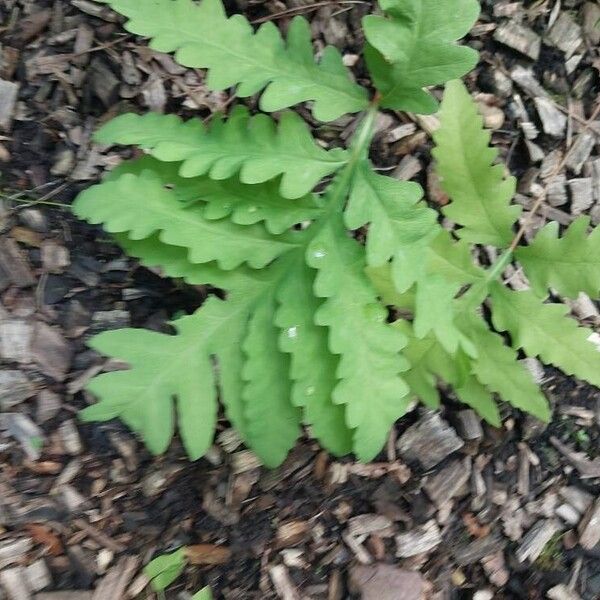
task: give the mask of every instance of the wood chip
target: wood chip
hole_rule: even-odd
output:
[[[541,47],[541,37],[531,29],[514,21],[506,21],[497,28],[494,33],[494,39],[503,44],[523,54],[536,61],[537,61],[540,55]]]
[[[273,583],[276,592],[279,598],[283,600],[301,600],[301,596],[296,589],[289,575],[289,573],[286,567],[282,565],[277,565],[269,568],[269,575]]]
[[[586,38],[587,38],[591,45],[596,46],[600,45],[600,28],[598,24],[600,21],[600,5],[596,2],[585,2],[582,13],[583,17],[583,31]]]
[[[437,547],[442,541],[440,530],[435,520],[431,520],[426,523],[407,532],[396,536],[396,556],[400,558],[405,558],[425,553],[430,551]]]
[[[544,132],[552,136],[560,138],[564,135],[567,123],[567,117],[556,107],[552,101],[544,97],[536,97],[534,100],[540,120],[541,120]]]
[[[457,460],[453,461],[433,476],[428,476],[423,486],[424,490],[432,501],[439,506],[447,502],[459,494],[466,486],[471,474],[471,459],[468,457],[463,460]]]
[[[566,159],[566,166],[579,176],[581,172],[584,164],[588,159],[596,143],[596,137],[591,131],[585,131],[578,135],[573,144]]]
[[[297,545],[305,539],[310,529],[310,525],[307,521],[295,520],[289,522],[280,524],[277,530],[275,539],[277,548],[288,548]]]
[[[564,584],[560,584],[548,590],[547,594],[547,598],[551,600],[581,600],[581,596],[574,591],[570,589]]]
[[[197,565],[219,565],[227,563],[231,557],[231,551],[228,547],[211,544],[196,544],[196,545],[185,546],[185,555],[190,564]]]
[[[10,600],[32,600],[32,595],[27,585],[24,569],[21,567],[15,567],[10,569],[6,569],[0,572],[0,582],[6,591]]]
[[[30,322],[20,319],[7,319],[0,322],[0,356],[6,360],[22,363],[31,363],[31,345],[34,331],[33,326]]]
[[[567,59],[573,56],[582,44],[582,28],[573,20],[568,11],[561,11],[557,19],[548,32],[547,39],[550,43],[564,52]]]
[[[481,420],[475,411],[471,409],[466,409],[458,412],[456,416],[457,421],[456,424],[457,431],[462,438],[467,441],[480,440],[483,436],[483,429],[481,424]]]
[[[129,584],[133,578],[140,564],[139,558],[132,556],[123,556],[115,566],[111,568],[95,589],[92,600],[121,600],[125,597],[125,593]]]
[[[566,175],[562,174],[556,176],[548,181],[546,189],[546,198],[549,204],[554,207],[562,206],[568,202],[567,185]]]
[[[58,328],[52,327],[42,322],[36,322],[35,329],[31,344],[32,351],[30,356],[44,374],[58,381],[63,381],[67,374],[71,363],[72,353],[72,348],[65,340]]]
[[[455,430],[446,423],[437,413],[427,411],[422,418],[403,433],[397,444],[400,455],[406,460],[420,463],[426,469],[430,469],[439,463],[451,454],[464,446],[464,442],[456,434]]]
[[[15,241],[9,238],[5,237],[0,239],[0,291],[2,291],[11,285],[14,285],[20,288],[30,287],[35,283],[35,279],[25,258],[19,249]]]
[[[351,567],[349,573],[349,580],[350,590],[364,600],[423,600],[425,593],[425,581],[419,572],[401,569],[391,565],[378,564],[373,566],[357,565]]]
[[[49,592],[36,594],[35,600],[92,600],[92,592],[84,590],[79,590],[75,591],[63,591]]]
[[[522,88],[525,93],[534,98],[544,97],[549,98],[549,94],[540,84],[532,70],[522,66],[523,65],[517,65],[510,71],[510,77],[518,86]]]
[[[568,181],[571,197],[571,213],[574,215],[580,215],[588,210],[592,205],[594,201],[592,191],[592,178],[577,178]]]
[[[348,522],[348,532],[351,536],[356,537],[376,533],[383,538],[394,534],[393,522],[387,517],[383,515],[371,514],[363,514],[352,517]]]
[[[21,562],[25,556],[32,548],[32,541],[28,538],[20,538],[15,540],[8,540],[0,543],[0,569],[3,569],[12,564]]]
[[[28,589],[29,589],[33,592],[38,592],[52,586],[52,578],[46,562],[42,559],[38,559],[26,567],[24,573]]]
[[[6,429],[10,435],[18,441],[29,459],[33,461],[38,460],[41,455],[41,448],[43,444],[43,432],[26,414],[16,413],[2,413],[0,416],[0,428]]]
[[[0,79],[0,129],[6,131],[10,130],[15,110],[19,89],[19,84]]]
[[[33,396],[36,392],[36,388],[29,379],[22,371],[16,370],[0,370],[0,411],[7,411],[16,405]]]
[[[519,545],[515,553],[518,562],[522,563],[527,560],[531,563],[535,562],[542,552],[547,544],[557,532],[561,531],[561,527],[558,521],[554,519],[546,519],[538,522],[528,531]]]
[[[598,498],[589,508],[580,523],[578,528],[579,536],[579,543],[585,550],[590,550],[597,546],[600,541],[600,498]]]

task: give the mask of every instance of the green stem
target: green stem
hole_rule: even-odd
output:
[[[475,284],[464,296],[461,301],[461,305],[460,312],[467,312],[476,308],[484,302],[488,294],[489,284],[497,279],[504,271],[512,259],[513,255],[513,250],[509,248],[494,262],[486,272],[486,277],[481,281]]]
[[[350,152],[350,158],[348,162],[332,183],[332,190],[328,198],[327,212],[331,213],[340,209],[346,197],[348,190],[359,164],[368,157],[368,152],[374,133],[374,127],[379,107],[377,103],[372,103],[369,108],[353,137],[349,148]]]

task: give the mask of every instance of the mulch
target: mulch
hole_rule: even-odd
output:
[[[85,344],[92,334],[129,325],[167,332],[170,317],[194,311],[210,292],[163,279],[124,256],[108,235],[71,217],[68,207],[75,195],[132,152],[96,146],[90,137],[99,125],[120,112],[155,110],[205,118],[230,106],[231,95],[207,91],[202,71],[184,69],[122,29],[120,19],[105,6],[86,0],[0,0],[0,164],[3,182],[0,203],[0,598],[52,600],[154,598],[141,568],[157,555],[188,545],[195,558],[165,596],[184,599],[204,585],[211,585],[217,599],[339,600],[352,597],[382,600],[518,599],[591,600],[600,598],[600,391],[529,360],[528,364],[554,405],[555,419],[548,427],[503,405],[504,428],[491,429],[447,394],[444,408],[438,415],[417,407],[398,424],[384,453],[369,466],[331,458],[305,438],[278,470],[264,470],[222,419],[214,447],[205,459],[190,464],[177,441],[163,457],[153,458],[121,423],[82,424],[76,411],[94,401],[83,389],[89,379],[109,365]],[[600,158],[599,145],[600,39],[598,3],[575,0],[532,2],[483,1],[483,15],[467,42],[482,52],[481,64],[467,80],[509,170],[521,179],[516,200],[528,210],[545,189],[547,198],[527,235],[551,218],[566,226],[580,213],[600,224]],[[226,5],[257,23],[272,19],[284,29],[294,13],[310,17],[317,50],[327,43],[338,46],[362,77],[360,18],[373,9],[368,2],[321,3],[239,0]],[[378,168],[396,178],[420,181],[431,204],[446,202],[431,171],[431,134],[437,118],[381,113],[373,155]],[[342,144],[356,117],[325,125],[312,122],[309,111],[299,108],[323,143]],[[589,326],[600,324],[598,304],[583,296],[571,306],[575,315]]]

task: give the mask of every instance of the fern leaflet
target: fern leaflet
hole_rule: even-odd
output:
[[[562,237],[558,236],[559,228],[558,223],[552,222],[545,226],[528,246],[517,248],[515,255],[524,268],[533,288],[539,296],[545,297],[549,288],[555,289],[559,294],[575,299],[582,291],[593,297],[597,297],[600,289],[600,228],[595,228],[592,233],[586,236],[590,221],[588,217],[580,217],[571,224]]]
[[[516,185],[514,177],[505,178],[503,165],[492,165],[498,152],[489,146],[490,134],[483,127],[483,121],[465,86],[459,81],[452,81],[447,85],[440,114],[441,126],[434,136],[436,147],[433,152],[442,186],[453,202],[442,209],[446,216],[462,227],[457,233],[461,238],[471,243],[488,244],[505,247],[511,243],[513,235],[512,228],[520,213],[520,207],[510,204]]]
[[[478,58],[477,51],[456,44],[456,40],[466,35],[479,16],[479,1],[471,0],[378,0],[387,17],[367,16],[363,22],[368,45],[365,51],[369,69],[377,88],[382,95],[382,107],[431,114],[437,110],[437,101],[422,88],[443,83],[462,76],[476,65]]]
[[[235,108],[228,119],[215,117],[207,129],[199,118],[185,122],[173,115],[164,115],[153,113],[141,116],[129,113],[113,119],[96,134],[96,140],[104,144],[134,144],[150,151],[153,156],[162,161],[181,163],[179,174],[185,178],[208,174],[211,179],[221,180],[230,178],[239,172],[241,182],[248,184],[262,183],[281,175],[280,193],[283,197],[294,199],[301,198],[310,192],[322,178],[340,169],[347,161],[347,152],[341,149],[326,151],[315,143],[304,121],[296,113],[286,112],[282,115],[278,126],[271,118],[263,114],[250,117],[247,108],[240,106]]]

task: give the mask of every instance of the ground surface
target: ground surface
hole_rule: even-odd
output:
[[[196,545],[196,560],[167,592],[175,599],[210,583],[220,599],[339,599],[353,597],[416,600],[424,594],[437,599],[600,599],[600,523],[594,520],[600,496],[599,432],[600,393],[547,369],[541,375],[557,418],[549,428],[506,409],[503,430],[482,429],[450,398],[440,418],[417,409],[403,420],[378,463],[366,466],[331,459],[305,440],[279,470],[267,472],[232,438],[225,422],[209,458],[190,465],[176,443],[166,456],[154,460],[121,424],[82,425],[75,412],[92,400],[81,389],[105,365],[84,343],[92,333],[131,324],[164,331],[168,317],[197,308],[208,292],[161,279],[124,256],[105,234],[72,219],[67,204],[125,154],[92,145],[90,136],[100,123],[125,110],[161,110],[205,117],[227,106],[228,95],[207,92],[200,72],[186,71],[123,31],[114,13],[87,0],[0,0],[0,153],[4,188],[0,217],[0,598],[57,600],[153,597],[140,570],[152,557],[184,545]],[[536,225],[551,217],[567,225],[575,214],[587,213],[600,222],[599,120],[584,125],[596,110],[599,90],[600,7],[591,1],[485,2],[483,15],[468,42],[482,51],[482,63],[469,82],[504,159],[521,181],[517,201],[528,207],[543,187],[550,193]],[[272,19],[285,29],[291,14],[304,13],[311,19],[317,47],[330,42],[350,56],[360,49],[359,17],[372,9],[368,2],[238,1],[227,6],[258,21]],[[430,132],[436,121],[389,113],[381,116],[374,156],[378,165],[396,177],[421,181],[431,203],[445,202],[430,174]],[[325,142],[341,143],[354,122],[347,119],[314,130]],[[585,298],[572,307],[591,326],[599,323],[597,307]]]

